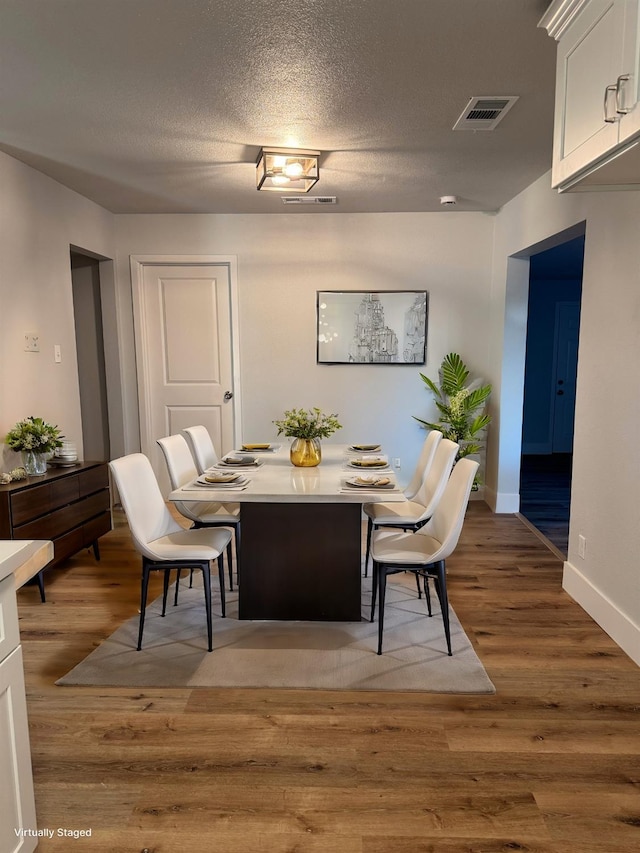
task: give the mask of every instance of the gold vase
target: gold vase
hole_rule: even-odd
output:
[[[293,465],[297,467],[313,467],[318,465],[321,461],[321,448],[319,439],[294,438],[290,448],[290,460]]]

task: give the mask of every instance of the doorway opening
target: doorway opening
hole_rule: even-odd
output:
[[[566,558],[568,550],[572,458],[580,308],[585,237],[581,236],[531,256],[530,265],[524,391],[521,471],[520,476],[520,513]]]
[[[108,461],[111,457],[103,327],[101,295],[100,260],[71,248],[70,256],[74,316],[82,428],[83,455],[85,460],[98,461]]]

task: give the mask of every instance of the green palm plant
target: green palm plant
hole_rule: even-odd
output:
[[[481,446],[481,434],[491,421],[491,416],[482,411],[492,391],[492,386],[488,384],[468,383],[469,370],[458,353],[449,353],[443,360],[439,369],[439,387],[427,376],[420,374],[422,380],[434,395],[436,405],[440,414],[440,421],[433,423],[414,416],[418,422],[429,428],[441,431],[445,437],[458,443],[460,447],[456,459],[480,452]]]

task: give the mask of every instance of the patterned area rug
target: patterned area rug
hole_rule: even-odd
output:
[[[136,651],[138,616],[131,618],[56,684],[150,687],[225,687],[334,689],[458,693],[495,693],[495,688],[451,608],[452,657],[448,657],[438,600],[433,593],[433,617],[428,617],[424,599],[418,599],[413,575],[401,574],[388,579],[383,654],[377,655],[377,622],[368,622],[371,578],[363,580],[363,619],[360,623],[243,621],[237,619],[237,593],[227,593],[227,618],[220,618],[218,601],[214,593],[213,653],[206,650],[206,622],[202,589],[195,577],[193,590],[182,580],[178,605],[174,608],[171,588],[166,617],[162,618],[160,598],[147,608],[142,651]]]

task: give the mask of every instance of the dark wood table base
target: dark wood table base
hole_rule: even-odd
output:
[[[248,620],[361,621],[361,504],[337,503],[246,503],[242,505],[242,543],[239,573],[239,619]]]

